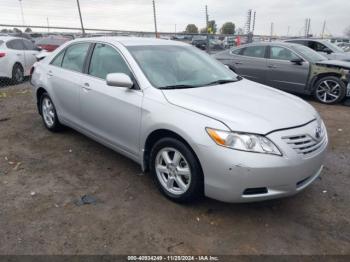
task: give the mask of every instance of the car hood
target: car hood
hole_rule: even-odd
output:
[[[331,65],[340,67],[346,69],[350,69],[350,62],[337,60],[326,60],[318,62],[315,64],[320,65]]]
[[[237,82],[227,84],[197,88],[168,90],[162,90],[166,98],[170,103],[184,108],[210,117],[218,120],[226,124],[232,131],[247,132],[262,134],[266,134],[275,130],[299,126],[307,123],[316,118],[317,113],[313,107],[299,98],[281,91],[244,79]]]
[[[337,60],[349,61],[350,63],[350,54],[345,52],[335,52],[334,54],[333,52],[331,58],[333,58]]]

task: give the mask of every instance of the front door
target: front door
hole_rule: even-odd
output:
[[[128,75],[133,79],[133,76],[123,58],[115,48],[107,44],[97,43],[94,48],[92,55],[87,78],[82,84],[80,90],[82,118],[84,128],[89,132],[122,151],[136,157],[140,155],[139,148],[139,141],[141,118],[141,110],[143,95],[142,91],[137,88],[129,89],[122,87],[108,86],[106,83],[106,76],[110,73],[124,73]]]
[[[298,55],[291,50],[284,47],[278,46],[270,46],[270,53],[269,58],[267,61],[268,72],[267,75],[267,85],[290,92],[297,93],[301,93],[305,90],[309,72],[309,63],[305,61],[301,63],[296,63],[290,62],[294,59],[301,59]]]

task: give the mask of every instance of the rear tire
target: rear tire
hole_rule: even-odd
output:
[[[346,94],[346,86],[344,82],[339,78],[334,76],[326,76],[317,81],[315,85],[314,96],[316,100],[324,104],[334,104],[338,103],[343,100]]]
[[[174,138],[169,137],[167,138],[163,138],[156,142],[151,151],[150,164],[150,170],[154,180],[161,193],[171,200],[180,203],[189,203],[201,199],[203,196],[204,187],[202,170],[200,164],[192,150],[183,142]]]
[[[41,95],[40,100],[40,110],[43,121],[44,124],[47,129],[52,132],[56,132],[61,131],[63,127],[59,121],[55,107],[49,95],[46,92]]]
[[[18,63],[14,65],[12,71],[12,77],[11,79],[13,84],[19,84],[23,82],[24,80],[24,72],[23,67],[19,64]]]

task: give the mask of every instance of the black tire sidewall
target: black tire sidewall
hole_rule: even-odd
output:
[[[346,94],[346,86],[344,82],[339,78],[334,76],[326,76],[317,81],[315,85],[314,92],[314,96],[317,101],[324,104],[335,104],[340,102],[345,98]],[[327,80],[336,81],[340,86],[340,95],[338,99],[332,102],[328,103],[321,100],[317,97],[316,93],[317,89],[322,82],[324,81]]]
[[[202,170],[200,164],[193,151],[184,143],[178,139],[169,137],[170,138],[163,138],[156,142],[151,151],[150,162],[150,171],[154,181],[161,193],[173,201],[181,203],[187,203],[195,201],[201,199],[203,196],[204,187]],[[160,150],[167,147],[171,147],[174,148],[180,152],[186,159],[190,167],[191,173],[191,182],[189,187],[187,191],[181,195],[175,195],[171,193],[164,189],[158,178],[155,168],[156,156]]]
[[[12,73],[12,79],[11,79],[14,84],[19,84],[23,82],[24,80],[24,71],[22,66],[18,64],[16,64],[13,66]],[[22,76],[22,80],[20,81],[17,80],[15,76],[16,72],[18,68],[21,70]]]
[[[55,106],[50,96],[46,93],[44,93],[40,98],[40,110],[43,122],[46,128],[51,131],[56,132],[60,130],[61,129],[61,125],[58,119],[58,118]],[[42,110],[42,105],[44,98],[48,98],[51,102],[52,103],[55,116],[54,119],[54,123],[51,127],[46,124],[48,123],[45,122]]]

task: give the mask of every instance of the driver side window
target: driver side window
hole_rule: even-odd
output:
[[[298,59],[300,57],[295,54],[295,53],[288,49],[283,47],[275,46],[271,46],[270,51],[270,59],[281,60],[285,60],[290,61],[294,59]]]
[[[91,75],[102,79],[106,79],[107,74],[112,73],[124,73],[132,77],[132,75],[129,69],[122,56],[115,49],[110,46],[103,44],[99,43],[95,45],[95,46],[91,60],[89,71],[89,75]]]

